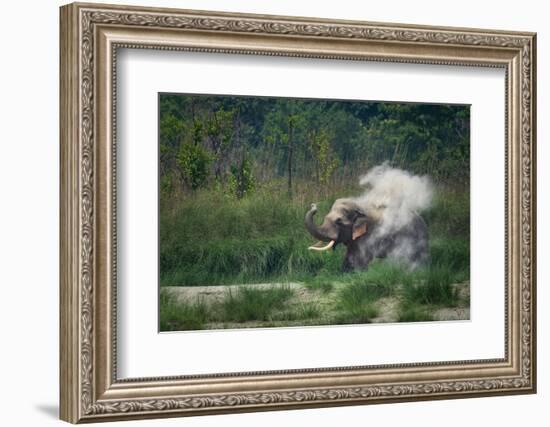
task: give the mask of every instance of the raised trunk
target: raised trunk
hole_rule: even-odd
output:
[[[314,237],[320,240],[324,241],[328,241],[333,240],[322,231],[313,221],[313,217],[317,211],[317,207],[313,204],[312,207],[306,214],[305,219],[305,224],[306,228],[310,233]]]

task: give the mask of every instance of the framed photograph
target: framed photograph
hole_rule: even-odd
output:
[[[536,392],[536,257],[535,106],[536,36],[532,33],[435,27],[76,3],[61,7],[61,56],[60,113],[61,156],[60,417],[71,423],[526,393]]]

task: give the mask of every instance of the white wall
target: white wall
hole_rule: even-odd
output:
[[[0,67],[0,184],[0,318],[2,327],[0,359],[0,396],[2,425],[40,426],[60,424],[57,418],[58,384],[58,129],[58,6],[62,3],[56,0],[6,2],[2,8],[2,61]],[[550,339],[546,335],[550,320],[546,306],[550,300],[547,288],[550,268],[545,260],[550,256],[550,242],[543,237],[548,236],[549,226],[543,219],[550,217],[550,196],[545,189],[550,179],[548,164],[550,157],[547,141],[550,127],[541,118],[550,116],[550,103],[546,76],[550,75],[550,31],[543,2],[532,0],[487,2],[464,0],[456,2],[416,1],[392,1],[364,2],[353,0],[279,0],[270,2],[235,0],[134,1],[135,4],[188,8],[424,24],[534,31],[538,32],[538,63],[539,171],[538,175],[539,317],[539,395],[484,398],[431,402],[259,413],[154,421],[129,422],[123,425],[172,425],[203,426],[226,425],[252,426],[305,425],[398,425],[403,422],[411,426],[472,426],[487,422],[500,426],[525,425],[534,426],[547,425],[550,378],[547,367],[550,351]]]

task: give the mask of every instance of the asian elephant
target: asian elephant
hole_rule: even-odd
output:
[[[342,198],[335,201],[330,211],[319,226],[315,224],[313,218],[317,211],[317,207],[314,203],[305,216],[305,225],[310,234],[323,242],[329,242],[323,246],[310,246],[310,250],[324,251],[335,247],[342,242],[347,248],[342,268],[343,271],[366,270],[370,262],[375,258],[390,258],[406,264],[413,269],[425,262],[428,257],[428,232],[426,222],[415,212],[408,212],[400,217],[400,221],[391,221],[383,208],[367,210],[351,198]]]

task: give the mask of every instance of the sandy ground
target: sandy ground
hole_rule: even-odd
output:
[[[283,284],[271,283],[240,285],[210,286],[176,287],[178,286],[162,287],[182,302],[193,302],[201,300],[209,304],[220,303],[228,292],[237,292],[239,288],[245,286],[260,289],[266,289],[279,286],[289,287],[294,290],[295,294],[290,304],[295,305],[314,303],[326,317],[306,320],[265,322],[261,321],[254,321],[242,323],[208,323],[207,328],[212,329],[287,326],[330,324],[330,315],[334,312],[333,303],[335,298],[334,294],[338,291],[339,285],[335,284],[334,289],[329,292],[309,289],[300,283],[292,282]],[[399,299],[395,297],[380,298],[376,304],[379,313],[378,317],[371,319],[371,323],[391,323],[398,322],[399,310]],[[470,310],[468,306],[441,308],[432,313],[434,321],[462,320],[470,320]],[[457,287],[462,301],[469,299],[469,282],[453,285]]]
[[[244,286],[259,289],[267,289],[279,286],[289,287],[297,292],[298,295],[302,294],[306,291],[308,291],[302,284],[290,282],[282,284],[273,283],[242,285],[203,286],[193,286],[183,287],[174,286],[164,287],[161,289],[167,289],[171,293],[176,296],[179,301],[194,301],[198,299],[204,298],[206,302],[217,302],[221,301],[227,292],[237,292],[239,288]]]

